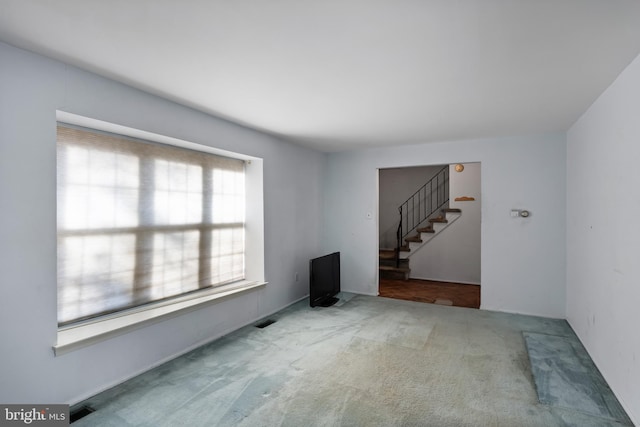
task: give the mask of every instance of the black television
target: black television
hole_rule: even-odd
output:
[[[324,307],[329,307],[340,300],[334,296],[340,292],[340,252],[337,252],[310,260],[310,306],[313,307],[319,306]]]

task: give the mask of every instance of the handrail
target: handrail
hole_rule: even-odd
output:
[[[402,240],[418,227],[434,213],[443,208],[449,200],[449,166],[447,165],[441,169],[426,183],[398,207],[400,216],[400,220],[396,234],[397,243],[396,248],[396,266],[399,267],[400,257],[400,249],[402,246]]]

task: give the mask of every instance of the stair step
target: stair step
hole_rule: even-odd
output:
[[[406,280],[409,278],[410,270],[408,267],[400,267],[400,268],[385,266],[380,266],[379,269],[380,278],[394,280]]]
[[[400,258],[399,260],[393,259],[386,260],[384,259],[380,259],[378,263],[381,268],[383,266],[388,267],[408,267],[409,261],[408,259],[404,258]]]
[[[404,267],[386,266],[379,266],[379,270],[388,271],[406,272],[410,272],[410,270],[408,267]]]
[[[428,220],[431,223],[448,223],[448,220],[445,219],[441,217],[437,217],[439,218],[432,218]]]
[[[391,260],[392,258],[393,260],[396,258],[396,254],[395,250],[380,250],[379,253],[379,259]]]
[[[397,249],[400,260],[400,268],[404,267],[408,269],[408,261],[405,265],[402,260],[407,260],[411,255],[405,253],[411,252],[410,243],[424,243],[421,233],[435,233],[434,223],[446,224],[450,222],[446,218],[447,213],[460,213],[461,215],[462,210],[457,208],[443,208],[441,210],[442,214],[435,218],[428,219],[429,225],[415,229],[418,234],[404,239],[405,245]],[[380,258],[379,265],[381,269],[383,266],[388,267],[395,266],[396,250],[380,250]],[[395,270],[387,269],[387,270],[380,270],[381,278],[383,273],[394,274],[398,274],[401,272],[392,272]],[[452,222],[459,218],[457,216],[452,216]],[[426,241],[430,240],[431,236],[425,237]],[[407,272],[406,278],[408,278],[408,274]],[[417,249],[421,247],[420,245]]]
[[[431,227],[433,226],[429,226],[427,227],[419,228],[416,230],[420,233],[435,233],[435,230]]]

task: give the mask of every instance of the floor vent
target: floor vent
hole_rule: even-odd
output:
[[[276,322],[276,320],[269,319],[255,325],[258,328],[262,329]]]
[[[72,423],[90,414],[96,410],[86,405],[84,405],[74,410],[70,413],[70,423]]]

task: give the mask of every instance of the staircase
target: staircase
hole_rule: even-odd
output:
[[[417,228],[415,234],[404,239],[404,245],[400,246],[398,256],[400,260],[405,260],[421,248],[428,242],[458,219],[462,213],[461,209],[451,208],[445,208],[441,210],[441,215],[429,219],[427,226]]]
[[[391,250],[379,250],[379,276],[381,279],[394,280],[408,280],[410,275],[410,269],[409,264],[411,255],[418,251],[437,235],[439,234],[459,218],[462,214],[461,209],[449,208],[443,208],[440,215],[431,218],[426,221],[427,225],[417,228],[415,234],[405,238],[404,243],[399,249]]]
[[[398,266],[397,261],[396,250],[379,250],[379,276],[381,279],[396,280],[408,280],[410,272],[409,265],[409,258],[401,259]]]
[[[380,279],[399,280],[408,280],[410,275],[409,258],[426,244],[459,218],[462,213],[460,209],[449,208],[449,166],[445,165],[434,176],[398,207],[399,221],[396,236],[396,248],[392,250],[379,250],[379,275]]]

